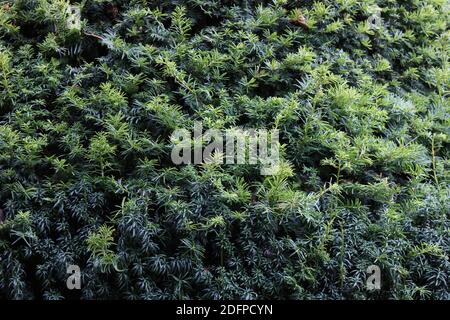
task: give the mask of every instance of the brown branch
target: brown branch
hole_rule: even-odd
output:
[[[85,35],[94,37],[100,40],[104,40],[103,39],[101,36],[94,34],[86,32],[84,32]]]

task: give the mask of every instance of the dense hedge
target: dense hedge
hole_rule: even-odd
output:
[[[229,1],[225,0],[80,0],[82,23],[80,28],[68,28],[68,0],[1,0],[0,13],[0,298],[16,299],[109,298],[136,299],[210,298],[339,299],[449,299],[450,250],[449,95],[449,8],[446,0]],[[257,165],[173,165],[170,155],[173,145],[170,137],[175,128],[192,129],[194,121],[202,121],[206,128],[224,129],[234,127],[280,129],[282,170],[275,176],[261,176]],[[82,290],[68,290],[66,267],[72,264],[81,266]],[[367,266],[381,267],[381,290],[366,290]],[[377,11],[381,14],[375,26],[371,18]]]

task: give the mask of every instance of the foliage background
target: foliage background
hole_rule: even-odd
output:
[[[1,0],[0,22],[0,299],[187,299],[449,299],[449,127],[449,6],[445,0],[232,1],[228,0],[96,0],[70,1],[81,6],[82,28],[68,29],[68,0]],[[283,168],[278,176],[260,176],[258,166],[174,166],[170,160],[171,134],[175,128],[191,129],[196,119],[209,128],[225,129],[236,126],[281,130]],[[372,292],[365,290],[366,268],[374,263],[382,269],[382,289]],[[66,267],[72,263],[82,267],[82,291],[66,289]],[[376,10],[380,7],[382,25],[372,29],[367,20]]]

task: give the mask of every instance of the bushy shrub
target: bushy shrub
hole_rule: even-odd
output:
[[[449,6],[446,0],[326,0],[322,1],[142,0],[93,0],[69,1],[81,9],[81,25],[72,20],[68,0],[7,0],[0,4],[0,298],[17,299],[105,299],[383,299],[448,299],[450,203],[449,142]],[[191,131],[196,120],[208,127],[223,130],[234,127],[279,129],[282,165],[277,175],[261,176],[257,165],[175,165],[170,159],[173,130],[183,128]],[[83,287],[79,291],[66,288],[67,265],[81,266]],[[366,268],[372,264],[381,268],[381,290],[366,290]]]

